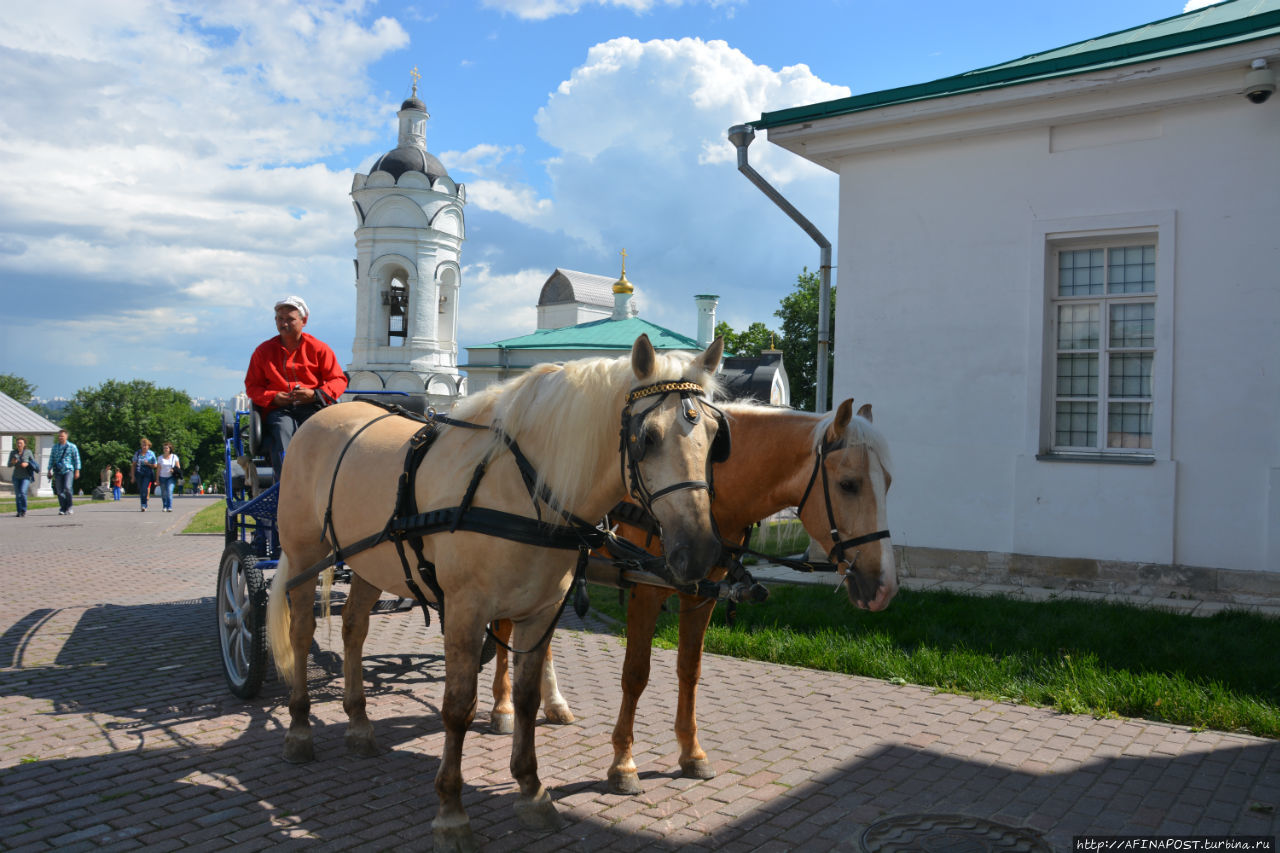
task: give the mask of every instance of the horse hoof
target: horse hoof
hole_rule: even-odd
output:
[[[491,715],[489,727],[490,732],[496,734],[512,734],[514,730],[514,717],[513,713],[494,712]]]
[[[433,824],[433,849],[439,853],[478,853],[480,847],[471,829],[469,822],[450,826],[441,826],[438,819]]]
[[[705,780],[714,778],[716,774],[709,760],[704,758],[681,763],[681,775],[686,778]]]
[[[607,784],[610,792],[615,794],[633,796],[643,793],[637,773],[610,773]]]
[[[381,754],[381,750],[372,735],[363,735],[348,733],[345,738],[345,744],[349,753],[358,757],[368,758],[377,756]]]
[[[300,764],[314,761],[315,757],[314,744],[310,737],[304,738],[287,735],[285,740],[284,757],[287,762],[295,764]]]
[[[557,725],[566,725],[573,724],[576,718],[568,706],[566,704],[548,707],[545,710],[545,715],[548,722]]]
[[[558,830],[563,826],[563,822],[546,790],[542,790],[532,798],[519,798],[515,804],[516,816],[526,828],[538,832],[552,832]]]

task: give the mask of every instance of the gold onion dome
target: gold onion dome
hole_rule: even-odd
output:
[[[634,293],[634,288],[631,282],[627,279],[625,265],[626,252],[624,248],[620,253],[622,257],[622,270],[620,278],[612,285],[612,292],[615,294],[627,294]]]

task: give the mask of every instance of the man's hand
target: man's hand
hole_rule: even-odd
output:
[[[275,406],[280,407],[316,402],[316,393],[314,389],[307,388],[303,388],[295,386],[292,390],[284,392],[278,392],[275,396],[273,402]]]
[[[75,470],[73,479],[78,479],[80,475],[80,471],[79,470]]]

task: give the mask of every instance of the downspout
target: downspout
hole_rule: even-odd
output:
[[[820,248],[820,284],[817,338],[817,383],[815,399],[815,411],[820,414],[828,411],[827,386],[830,315],[830,290],[831,244],[819,230],[757,172],[748,163],[748,147],[754,139],[755,131],[752,125],[732,126],[728,131],[729,140],[737,149],[738,169],[767,196],[772,200],[810,236]]]

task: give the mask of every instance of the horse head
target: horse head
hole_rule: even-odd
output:
[[[622,416],[621,448],[625,483],[633,496],[659,523],[668,568],[677,584],[689,584],[704,578],[721,555],[721,539],[710,516],[710,463],[728,456],[729,428],[721,413],[705,399],[714,384],[714,375],[723,353],[723,341],[718,336],[703,353],[690,360],[677,375],[672,368],[683,363],[656,354],[647,335],[641,335],[633,344],[630,363],[637,383],[628,394]]]
[[[850,599],[860,607],[874,611],[885,609],[897,591],[894,554],[886,522],[886,495],[892,481],[887,443],[881,433],[873,427],[871,405],[865,404],[853,415],[853,398],[845,400],[830,417],[821,422],[815,436],[815,465],[799,509],[801,518],[809,532],[823,531],[816,539],[844,576]]]

